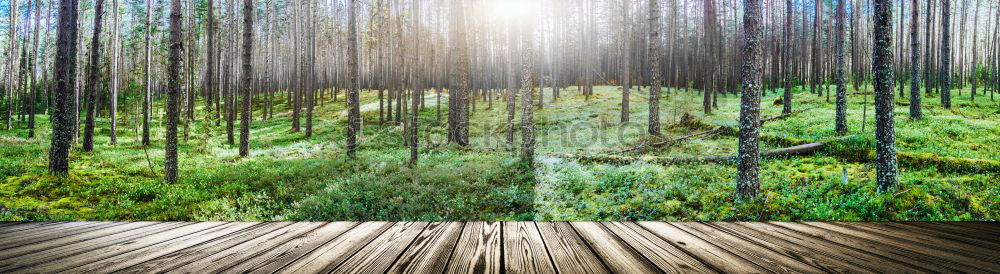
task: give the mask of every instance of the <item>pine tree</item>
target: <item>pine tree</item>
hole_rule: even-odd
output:
[[[951,109],[951,102],[950,93],[952,81],[951,68],[951,29],[950,25],[951,19],[951,0],[942,0],[942,24],[941,37],[940,70],[941,102],[945,109]]]
[[[649,103],[649,121],[647,132],[652,135],[660,135],[659,101],[661,85],[660,78],[661,74],[660,69],[660,53],[661,49],[660,30],[660,17],[659,0],[649,0],[649,65],[650,69],[649,74],[650,80]]]
[[[892,0],[874,0],[874,18],[873,34],[874,38],[873,53],[873,61],[875,101],[876,169],[876,179],[879,191],[885,191],[895,185],[898,170],[895,145],[893,89],[894,88],[893,67],[894,59],[892,49]]]
[[[845,40],[846,34],[845,24],[846,10],[845,0],[838,0],[836,15],[836,37],[835,44],[836,72],[835,79],[837,87],[836,90],[836,115],[835,130],[839,133],[845,133],[848,131],[846,119],[846,86],[847,84],[846,73]]]
[[[103,0],[96,0],[93,35],[90,48],[90,58],[88,68],[88,78],[85,93],[87,97],[87,112],[85,125],[83,150],[88,152],[93,150],[93,141],[95,112],[97,108],[97,93],[101,90],[100,85],[100,70],[99,66],[101,45],[100,40],[100,34],[102,30]]]
[[[181,52],[183,48],[183,43],[182,36],[183,28],[181,18],[181,5],[180,0],[172,0],[169,20],[170,24],[169,45],[168,76],[168,83],[166,107],[167,108],[166,117],[166,135],[164,173],[165,181],[169,183],[173,183],[177,181],[178,175],[178,137],[177,130],[179,118],[179,98],[182,84],[180,76],[180,70],[183,63],[181,57]]]
[[[761,69],[762,25],[761,0],[744,0],[745,10],[743,22],[744,34],[744,39],[741,86],[742,90],[740,113],[740,121],[738,157],[738,176],[736,190],[737,196],[746,198],[756,196],[759,191],[759,147],[758,130],[759,126],[761,81],[762,76]]]
[[[361,127],[361,120],[359,102],[359,88],[360,90],[358,55],[357,13],[357,0],[348,0],[348,33],[348,59],[349,89],[347,97],[348,111],[347,150],[349,157],[353,158],[356,157],[357,138]]]
[[[76,80],[76,68],[78,21],[78,0],[60,0],[58,16],[57,47],[55,59],[55,64],[63,64],[54,66],[54,77],[55,83],[53,100],[52,123],[52,137],[51,148],[49,152],[49,172],[56,175],[68,175],[69,163],[69,151],[71,147],[74,134],[73,97]]]
[[[910,71],[911,81],[910,86],[911,90],[910,95],[910,106],[909,110],[910,118],[916,120],[922,118],[921,105],[920,83],[921,83],[919,70],[920,58],[919,21],[919,5],[918,0],[911,0],[911,10],[910,43]]]
[[[241,157],[249,157],[250,118],[251,114],[251,91],[252,71],[251,54],[253,50],[253,42],[252,38],[253,28],[253,13],[254,9],[252,0],[244,0],[243,14],[244,16],[243,49],[242,54],[242,91],[241,95],[242,103],[241,119],[240,140],[240,146],[239,153]]]

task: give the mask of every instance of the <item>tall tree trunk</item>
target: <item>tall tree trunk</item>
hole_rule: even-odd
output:
[[[978,59],[979,52],[978,51],[978,43],[977,39],[978,35],[978,23],[980,3],[976,0],[976,5],[973,18],[974,22],[973,25],[972,42],[971,40],[972,45],[971,54],[972,54],[971,73],[971,87],[970,100],[974,102],[978,86],[977,85],[978,75],[977,71]]]
[[[68,175],[69,163],[69,151],[71,147],[74,133],[73,97],[76,80],[77,34],[78,30],[78,0],[60,0],[58,16],[57,47],[55,59],[55,64],[63,64],[54,66],[55,94],[53,101],[52,124],[52,137],[48,168],[51,174],[60,175]]]
[[[873,49],[874,53],[873,60],[875,99],[876,171],[876,179],[879,191],[886,191],[895,185],[898,171],[895,143],[893,91],[894,80],[893,75],[893,68],[894,58],[892,52],[892,0],[874,0],[874,26],[873,30],[874,42]],[[949,0],[944,0],[946,8]]]
[[[467,48],[464,5],[463,0],[452,0],[451,7],[451,26],[453,26],[450,34],[452,66],[450,66],[450,91],[455,98],[454,105],[449,105],[449,111],[455,111],[454,121],[449,120],[451,128],[454,132],[454,141],[460,146],[469,146],[469,131],[468,127],[469,121],[468,101],[469,73],[469,62]]]
[[[35,126],[35,118],[37,102],[36,98],[39,91],[40,87],[36,73],[39,63],[39,59],[44,58],[44,56],[40,56],[38,52],[39,36],[39,29],[41,16],[40,15],[41,5],[40,0],[35,0],[35,14],[33,46],[32,63],[30,72],[31,78],[31,82],[30,96],[28,108],[28,130],[27,138],[34,138]]]
[[[216,70],[217,66],[216,61],[216,50],[215,31],[214,0],[207,0],[207,11],[206,34],[207,41],[205,85],[203,88],[203,92],[206,100],[205,109],[207,110],[205,122],[211,123],[212,118],[217,118],[216,114],[213,114],[213,100],[216,82]],[[210,132],[206,132],[206,134],[210,134]]]
[[[951,21],[951,0],[942,0],[942,20],[941,41],[940,66],[941,102],[945,109],[951,109],[951,100],[950,95],[952,74],[951,73],[951,29],[950,25]]]
[[[649,73],[650,80],[649,103],[649,121],[647,132],[652,135],[660,135],[659,102],[661,84],[660,79],[661,74],[660,69],[660,53],[661,49],[660,28],[660,15],[659,0],[651,0],[649,3],[649,64],[650,68]]]
[[[17,24],[19,12],[17,10],[18,4],[18,0],[11,0],[10,4],[9,33],[9,45],[7,63],[7,76],[5,80],[5,97],[7,104],[6,130],[12,129],[12,125],[13,109],[15,108],[13,99],[16,82],[16,77],[14,72],[16,69],[16,49],[17,51],[16,42]]]
[[[747,198],[756,196],[759,191],[759,147],[758,130],[759,126],[761,81],[762,77],[761,52],[762,27],[761,0],[744,0],[745,11],[743,23],[744,39],[742,70],[742,92],[740,112],[740,117],[738,171],[736,191],[739,197]]]
[[[836,62],[835,79],[837,87],[836,90],[836,123],[835,128],[838,133],[845,133],[848,131],[846,119],[847,112],[846,105],[846,87],[847,83],[846,74],[845,39],[846,33],[845,25],[846,5],[844,0],[840,0],[837,5],[836,18],[836,25],[835,54]]]
[[[631,46],[632,42],[631,35],[631,26],[630,11],[631,5],[629,0],[623,0],[621,3],[623,10],[623,28],[624,39],[618,44],[622,49],[622,71],[621,75],[622,85],[622,98],[620,120],[623,124],[628,122],[630,109],[629,104],[631,81]]]
[[[418,1],[413,1],[411,5],[411,11],[412,17],[414,44],[411,50],[410,88],[412,89],[411,96],[412,106],[409,137],[410,153],[410,166],[416,166],[418,159],[418,141],[419,129],[418,125],[419,111],[418,107],[419,103],[422,99],[419,91],[423,88],[419,84],[417,71],[420,66],[419,53],[420,55],[420,19],[419,15],[420,7]]]
[[[357,136],[361,127],[361,120],[359,102],[359,80],[358,49],[357,18],[357,0],[347,0],[349,5],[348,12],[348,72],[350,81],[350,85],[347,97],[348,109],[347,151],[350,158],[356,157]]]
[[[239,152],[241,157],[245,157],[249,156],[249,149],[251,105],[251,91],[252,71],[251,54],[253,50],[253,42],[252,38],[253,28],[253,12],[254,14],[253,0],[244,0],[243,7],[244,26],[243,39],[242,64],[242,94],[241,96],[242,102],[240,138],[240,147]]]
[[[100,85],[100,70],[99,66],[101,45],[100,40],[100,34],[102,30],[103,4],[105,0],[97,0],[96,2],[93,34],[91,42],[90,53],[90,58],[88,68],[88,82],[85,93],[87,97],[87,113],[85,125],[83,150],[88,152],[93,150],[93,141],[95,112],[97,108],[97,93],[101,90]]]
[[[145,45],[145,77],[144,88],[145,90],[142,108],[143,110],[142,131],[141,144],[147,147],[150,143],[149,121],[151,117],[152,91],[152,74],[151,65],[152,61],[151,50],[152,10],[153,0],[146,0],[146,16]]]
[[[110,144],[113,145],[117,144],[117,120],[119,77],[119,72],[118,67],[120,59],[120,55],[121,49],[119,31],[119,0],[113,0],[112,9],[113,7],[111,55],[111,84],[110,82],[111,88],[110,98],[111,104],[109,113],[111,125],[110,126]]]
[[[166,109],[166,118],[167,122],[166,127],[165,161],[164,166],[164,177],[166,182],[173,183],[177,181],[178,175],[178,150],[177,146],[178,142],[177,129],[179,118],[179,98],[182,86],[180,75],[180,70],[183,63],[181,57],[181,52],[183,48],[182,32],[183,28],[181,18],[181,5],[180,0],[172,0],[169,20],[170,24],[169,46],[168,83]]]
[[[911,47],[910,56],[910,76],[911,74],[910,85],[911,90],[910,95],[910,106],[909,110],[910,118],[916,120],[922,118],[921,105],[920,82],[921,84],[919,69],[920,54],[919,27],[919,5],[918,0],[911,0],[912,7],[911,10],[910,43]]]
[[[793,72],[792,65],[790,64],[792,48],[792,43],[791,39],[793,30],[793,19],[794,15],[793,11],[794,7],[792,0],[786,0],[786,11],[784,31],[783,35],[784,45],[784,53],[782,56],[785,73],[783,97],[783,114],[790,114],[792,111],[792,102],[793,98],[792,94],[793,86]]]
[[[533,46],[533,34],[531,30],[531,23],[527,22],[529,20],[524,20],[521,25],[522,44],[521,49],[522,74],[521,85],[522,100],[521,133],[521,149],[520,156],[521,160],[530,164],[533,162],[535,140],[534,131],[533,110],[532,103],[533,99],[532,65],[534,61],[532,50]]]

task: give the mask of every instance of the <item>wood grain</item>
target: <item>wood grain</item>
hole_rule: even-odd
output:
[[[564,273],[609,273],[607,269],[576,232],[568,223],[556,223],[540,222],[536,224],[548,250],[557,271]]]
[[[386,273],[443,273],[453,251],[465,223],[455,222],[436,222],[428,225],[424,230],[414,241],[406,251]]]
[[[506,273],[555,273],[555,269],[549,256],[540,234],[534,223],[530,222],[505,222],[503,226],[503,250]]]
[[[469,222],[464,228],[446,269],[446,273],[501,273],[502,269],[501,260],[502,256],[501,251],[501,244],[502,224],[498,222]]]

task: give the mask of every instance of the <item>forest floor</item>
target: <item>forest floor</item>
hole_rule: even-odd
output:
[[[23,122],[14,129],[0,131],[0,220],[548,220],[1000,220],[1000,105],[983,95],[971,102],[967,91],[953,91],[953,110],[943,110],[936,95],[923,97],[925,118],[914,122],[908,118],[908,98],[896,98],[895,121],[900,163],[899,187],[883,194],[875,191],[873,156],[873,101],[869,92],[867,116],[862,92],[849,92],[848,135],[833,132],[834,103],[797,89],[793,103],[795,114],[763,124],[761,150],[825,141],[829,143],[815,154],[761,160],[761,195],[753,201],[733,201],[735,165],[726,161],[661,164],[656,159],[735,155],[738,142],[734,130],[726,130],[646,150],[621,152],[630,148],[720,127],[736,128],[740,99],[730,94],[719,96],[719,108],[704,116],[699,92],[665,92],[660,104],[664,136],[657,138],[646,135],[647,107],[646,88],[632,91],[629,123],[619,123],[621,102],[620,87],[599,86],[588,100],[574,87],[562,90],[562,97],[555,99],[546,88],[544,107],[536,112],[537,157],[533,167],[517,160],[516,153],[506,151],[506,102],[477,101],[470,130],[472,146],[468,149],[446,144],[447,96],[443,96],[439,115],[436,95],[428,91],[420,120],[420,162],[415,168],[407,165],[409,149],[402,145],[402,125],[380,124],[376,91],[362,92],[364,133],[357,160],[343,155],[345,123],[343,96],[336,103],[328,99],[315,110],[313,137],[306,138],[303,131],[291,131],[291,112],[279,95],[274,118],[261,121],[254,112],[250,157],[238,157],[238,145],[226,144],[225,121],[218,127],[207,121],[192,123],[190,137],[180,142],[180,182],[171,185],[162,181],[163,147],[162,113],[152,123],[152,145],[145,149],[136,142],[135,115],[119,114],[118,145],[109,145],[109,121],[105,114],[98,118],[94,152],[72,151],[70,177],[62,178],[46,175],[50,130],[47,115],[38,115],[38,138],[27,140]],[[782,106],[773,103],[780,93],[771,92],[762,97],[762,117],[779,116]],[[520,105],[514,128],[520,127]],[[238,143],[240,123],[236,120],[236,139]],[[618,161],[591,161],[603,157]]]

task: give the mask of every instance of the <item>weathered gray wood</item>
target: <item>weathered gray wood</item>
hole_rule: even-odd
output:
[[[609,273],[604,265],[583,241],[572,227],[567,223],[560,222],[558,223],[540,222],[535,224],[537,225],[557,271],[564,273]]]
[[[733,273],[767,273],[769,271],[743,258],[729,252],[707,241],[690,234],[685,231],[667,223],[659,222],[640,222],[639,225],[652,233],[669,242],[678,248],[695,257],[700,261],[710,265],[714,268],[724,272]]]
[[[887,258],[877,256],[862,250],[853,249],[823,240],[810,237],[793,231],[772,226],[761,223],[738,222],[734,223],[720,223],[731,228],[756,230],[762,234],[770,235],[779,238],[788,245],[796,244],[804,247],[815,253],[822,254],[850,262],[853,264],[876,271],[887,272],[899,271],[916,272],[928,272],[929,270],[922,267],[910,265]]]
[[[231,235],[240,233],[247,229],[260,225],[260,223],[244,222],[234,222],[215,227],[179,237],[170,239],[144,247],[125,252],[121,254],[67,270],[70,272],[83,273],[91,273],[101,271],[113,272],[126,268],[135,264],[169,254],[173,252],[195,247],[204,243],[213,242],[221,238]]]
[[[895,228],[882,223],[833,223],[844,228],[868,232],[896,239],[916,242],[916,244],[950,253],[959,254],[986,261],[995,262],[1000,261],[1000,252],[995,251],[999,249],[993,249],[981,247],[975,244],[971,244],[963,241],[973,241],[949,234],[930,232],[928,234],[916,233],[921,230],[917,228],[903,229]]]
[[[337,273],[384,273],[400,256],[423,230],[427,226],[427,222],[402,222],[395,224],[363,248],[359,250],[352,256],[333,271]]]
[[[497,222],[470,222],[465,226],[449,262],[446,271],[448,273],[501,273],[502,266],[501,263],[501,223]]]
[[[453,251],[465,223],[457,222],[436,222],[428,225],[424,230],[414,241],[406,251],[386,273],[442,273],[445,269],[452,251]]]
[[[815,227],[858,238],[875,245],[885,246],[910,252],[914,256],[920,256],[923,260],[934,261],[938,261],[942,260],[955,262],[952,264],[947,264],[943,266],[959,271],[972,272],[988,271],[990,269],[1000,269],[1000,265],[995,262],[989,262],[973,258],[950,252],[929,246],[922,245],[912,241],[887,237],[878,234],[857,229],[851,229],[828,223],[814,222],[810,222],[803,225]]]
[[[604,228],[600,223],[590,222],[573,222],[572,226],[589,246],[613,273],[651,273],[660,272],[659,269],[646,259],[637,253],[625,243],[620,240],[613,234]]]
[[[702,223],[690,222],[679,222],[670,224],[693,235],[718,246],[742,257],[749,261],[754,262],[776,273],[800,273],[833,272],[835,270],[825,265],[825,262],[812,260],[807,257],[800,257],[801,261],[795,259],[791,257],[756,244],[750,240],[733,235]]]
[[[681,250],[652,234],[634,223],[603,223],[606,227],[639,253],[645,257],[655,265],[665,272],[674,273],[680,272],[691,273],[712,273],[717,272],[703,263],[685,253]]]
[[[92,222],[80,222],[63,225],[59,225],[60,229],[49,229],[41,231],[34,231],[21,234],[16,233],[4,234],[0,239],[0,250],[3,250],[26,245],[34,244],[54,239],[61,238],[70,237],[74,235],[122,224],[124,223]],[[8,241],[4,239],[17,239]]]
[[[394,223],[384,222],[365,222],[344,233],[335,239],[326,243],[279,271],[281,272],[290,273],[309,273],[330,272],[388,229],[394,225]],[[258,269],[253,272],[258,273],[270,272],[262,269]]]
[[[122,273],[154,273],[165,272],[189,264],[197,264],[208,272],[207,268],[217,266],[217,264],[200,263],[199,260],[205,261],[206,258],[219,255],[222,252],[230,251],[235,252],[262,252],[263,248],[253,248],[258,246],[253,245],[247,246],[233,247],[240,244],[252,242],[265,235],[269,235],[273,233],[288,231],[291,224],[290,222],[282,222],[278,223],[267,223],[244,230],[242,233],[236,233],[219,239],[219,243],[205,244],[180,250],[156,258],[132,265],[117,272]],[[304,227],[312,223],[301,223]]]
[[[504,265],[506,273],[555,273],[555,269],[549,257],[548,253],[537,228],[533,222],[505,222],[503,226],[503,236],[504,240],[503,245]]]
[[[38,242],[28,245],[22,245],[5,249],[0,249],[0,261],[31,253],[44,251],[49,252],[56,248],[64,248],[72,247],[73,244],[89,242],[94,243],[101,243],[101,240],[112,241],[113,237],[107,236],[122,233],[120,236],[128,236],[127,232],[133,234],[140,234],[145,230],[136,230],[144,227],[148,229],[159,227],[169,226],[172,224],[166,223],[140,222],[134,223],[125,223],[88,232],[43,242]],[[2,241],[7,242],[17,242],[20,240],[13,238],[3,238]]]
[[[716,230],[727,233],[754,243],[756,246],[760,246],[774,251],[829,272],[836,272],[840,273],[849,272],[871,272],[871,270],[852,264],[842,259],[832,257],[826,254],[815,252],[801,245],[805,243],[795,243],[783,240],[775,236],[769,235],[750,229],[733,229],[739,227],[729,227],[723,222],[712,222],[706,224]]]
[[[193,223],[175,228],[156,233],[130,239],[121,239],[99,248],[90,250],[70,256],[47,256],[35,258],[39,260],[27,265],[18,266],[18,269],[30,268],[29,272],[51,273],[68,269],[121,254],[130,251],[165,241],[221,226],[226,224],[221,222],[212,222],[210,223]]]
[[[345,232],[357,226],[356,222],[332,222],[322,226],[306,233],[290,238],[276,236],[258,244],[250,244],[240,245],[244,248],[256,248],[261,246],[268,247],[254,255],[248,255],[235,265],[226,267],[225,272],[234,273],[256,272],[261,273],[273,273],[328,242],[339,237]],[[235,250],[228,253],[247,253]],[[235,257],[234,261],[238,261]]]
[[[74,240],[70,243],[62,245],[53,245],[48,248],[34,251],[27,253],[23,253],[28,247],[33,248],[36,246],[26,246],[20,247],[19,255],[15,258],[5,258],[0,261],[0,272],[12,271],[14,269],[42,264],[49,264],[53,263],[53,259],[69,257],[83,253],[88,253],[101,248],[122,242],[138,239],[153,234],[175,228],[191,225],[190,223],[162,223],[127,231],[130,233],[116,233],[97,238],[82,240]],[[46,246],[53,242],[45,242]]]

